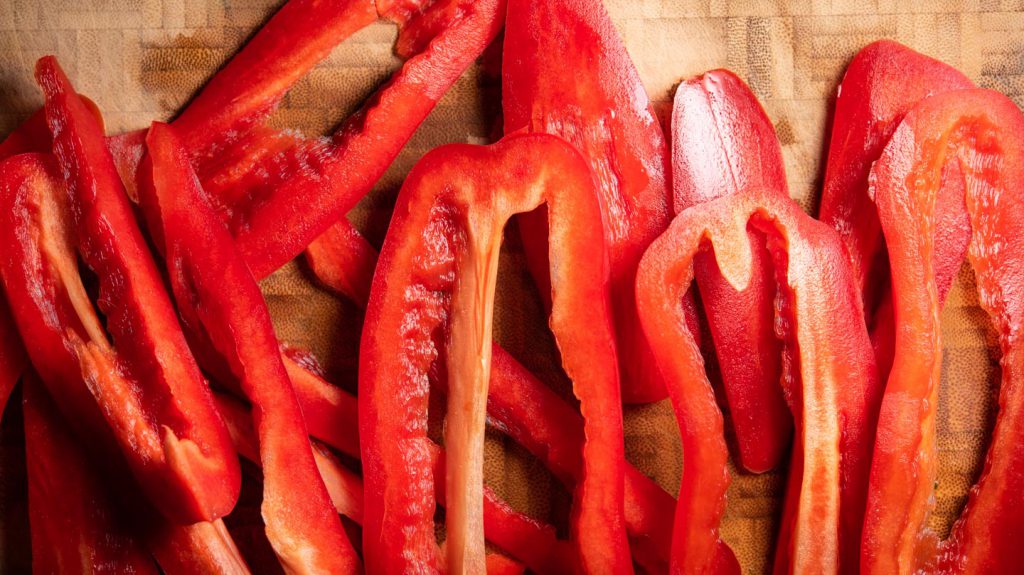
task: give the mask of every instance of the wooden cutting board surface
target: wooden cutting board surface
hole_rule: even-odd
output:
[[[857,50],[877,38],[892,38],[956,66],[982,86],[997,89],[1024,104],[1024,0],[905,1],[885,0],[806,0],[766,2],[751,0],[606,0],[606,4],[662,117],[667,117],[675,84],[681,79],[717,67],[731,68],[750,84],[771,117],[782,144],[792,195],[810,212],[816,210],[826,148],[832,95],[848,61]],[[0,0],[0,135],[8,132],[42,103],[30,73],[38,56],[56,53],[77,88],[100,104],[109,133],[144,127],[154,119],[168,120],[280,4],[280,0]],[[985,313],[978,308],[971,272],[963,270],[942,315],[945,352],[939,410],[940,473],[934,527],[945,533],[962,506],[968,489],[977,476],[994,419],[998,353]],[[390,52],[395,28],[378,22],[349,39],[289,93],[271,123],[313,133],[325,133],[351,112],[401,64]],[[468,71],[425,122],[371,195],[350,216],[379,245],[402,177],[424,152],[445,142],[489,142],[500,106],[499,52],[495,51]],[[312,284],[303,265],[291,263],[262,283],[282,341],[313,350],[339,384],[355,391],[360,315],[356,307],[333,298]],[[495,336],[521,361],[568,398],[572,394],[557,365],[553,342],[545,327],[538,298],[526,274],[517,236],[509,231],[501,262]],[[767,571],[783,488],[782,470],[757,476],[735,472],[723,532],[749,574]],[[538,462],[495,431],[487,443],[487,482],[518,508],[563,526],[571,499]],[[672,409],[666,402],[625,409],[627,457],[672,493],[677,489],[681,454]],[[17,426],[7,418],[0,443],[0,554],[0,571],[17,572],[25,555],[23,479],[18,476]]]

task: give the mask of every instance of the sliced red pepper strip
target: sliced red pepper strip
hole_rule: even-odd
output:
[[[418,126],[455,81],[497,35],[504,22],[505,0],[459,0],[453,21],[419,54],[409,59],[387,85],[380,90],[361,111],[351,117],[329,142],[316,142],[307,149],[296,150],[293,156],[298,159],[298,170],[284,170],[267,175],[267,180],[248,192],[248,201],[241,206],[231,224],[231,229],[254,276],[261,279],[297,255],[320,234],[341,218],[371,189]],[[447,10],[447,2],[436,5]]]
[[[0,296],[0,415],[2,415],[12,392],[27,365],[27,359],[26,352],[15,325],[6,301]]]
[[[358,232],[346,218],[342,218],[307,247],[305,254],[311,270],[317,278],[333,291],[349,299],[361,307],[365,307],[369,297],[369,289],[375,272],[378,254],[365,238]]]
[[[889,40],[881,40],[866,46],[852,60],[838,89],[819,215],[820,219],[838,231],[848,251],[854,273],[864,297],[866,311],[872,315],[882,296],[877,286],[886,286],[882,235],[875,207],[868,194],[870,170],[905,114],[920,100],[947,91],[973,88],[974,84],[960,72],[950,66]]]
[[[71,93],[54,64],[44,61],[42,74],[46,75],[54,123],[59,125],[57,148],[62,154],[62,171],[40,156],[18,156],[3,163],[3,250],[12,257],[2,264],[5,290],[22,337],[34,343],[29,353],[47,387],[80,432],[88,434],[106,448],[116,442],[148,498],[169,517],[181,523],[213,519],[229,512],[237,496],[240,474],[227,432],[215,411],[208,389],[188,350],[158,274],[114,174],[106,173],[110,159],[94,157],[104,151],[95,121],[78,98],[64,98]],[[106,328],[101,323],[80,279],[76,250],[97,276],[100,290],[99,307],[107,313]],[[70,208],[65,208],[65,193],[59,182],[61,172],[67,176]]]
[[[29,492],[29,509],[34,573],[93,574],[160,573],[155,564],[133,532],[115,509],[109,488],[94,471],[94,467],[41,384],[34,376],[27,376],[22,390]]]
[[[907,113],[871,171],[872,190],[889,253],[896,321],[895,358],[882,404],[873,464],[862,554],[863,573],[1008,573],[1018,570],[1024,558],[1018,535],[1024,528],[1024,508],[1018,496],[1024,488],[1024,405],[1019,381],[1024,363],[1018,335],[1024,322],[1024,309],[1016,294],[1024,283],[1024,229],[1022,188],[1024,184],[1024,156],[1019,145],[1024,139],[1024,117],[1011,100],[995,91],[975,89],[938,94],[919,103]],[[936,464],[935,428],[942,355],[937,238],[941,189],[947,182],[945,166],[957,163],[972,231],[968,258],[976,273],[982,306],[988,311],[1000,339],[1002,376],[997,422],[982,474],[948,540],[940,544],[927,528],[927,517],[932,507]]]
[[[712,250],[722,275],[739,291],[745,289],[754,262],[747,229],[751,227],[766,235],[780,295],[780,327],[790,360],[784,362],[782,383],[791,403],[796,425],[799,460],[793,464],[801,474],[794,514],[790,520],[791,539],[780,542],[785,572],[855,572],[873,434],[873,409],[865,392],[874,386],[875,369],[859,295],[842,246],[833,230],[805,215],[793,201],[770,189],[749,189],[745,193],[700,204],[678,215],[667,232],[651,245],[639,267],[637,293],[640,316],[668,385],[683,439],[683,474],[676,511],[672,560],[672,572],[692,573],[733,569],[717,533],[729,480],[722,419],[704,369],[700,352],[681,317],[680,298],[691,282],[694,256],[706,245]]]
[[[617,367],[602,275],[607,273],[601,233],[595,224],[601,218],[585,162],[559,139],[544,135],[519,135],[489,147],[455,145],[438,148],[422,158],[403,184],[375,278],[361,343],[359,408],[366,500],[364,547],[370,573],[439,568],[439,552],[433,536],[433,485],[428,473],[429,455],[426,427],[430,367],[441,355],[448,366],[449,389],[446,443],[448,449],[447,512],[448,567],[459,572],[483,570],[482,495],[483,432],[491,348],[491,316],[499,243],[507,218],[548,202],[554,261],[573,261],[573,266],[553,266],[554,303],[550,324],[561,346],[563,362],[581,402],[586,424],[583,473],[577,490],[571,529],[585,570],[604,572],[632,570],[623,523],[623,452]],[[451,335],[447,345],[437,339]]]
[[[254,422],[260,441],[260,458],[265,470],[262,512],[270,542],[286,570],[293,572],[353,573],[360,570],[360,562],[334,512],[315,465],[303,418],[287,375],[262,294],[237,252],[228,232],[206,201],[183,148],[167,124],[154,123],[147,137],[147,152],[140,167],[140,200],[156,242],[163,248],[175,297],[183,318],[195,337],[202,339],[227,363],[254,408]]]
[[[193,158],[214,153],[221,142],[245,132],[273,110],[290,87],[330,53],[335,46],[349,36],[377,20],[377,12],[373,0],[291,0],[284,5],[206,85],[199,94],[174,121],[175,128]]]
[[[167,575],[205,575],[213,573],[224,575],[249,575],[250,571],[222,520],[218,520],[211,522],[201,522],[189,525],[165,525],[149,537],[149,549],[159,564],[161,571]]]
[[[534,0],[509,0],[503,57],[503,109],[506,134],[521,129],[560,135],[576,147],[587,160],[595,176],[611,267],[611,291],[624,401],[634,404],[664,399],[666,391],[636,317],[634,292],[636,267],[647,245],[668,226],[671,217],[667,181],[669,156],[666,141],[637,72],[600,1]],[[529,266],[542,294],[549,294],[545,217],[543,211],[518,218]]]
[[[757,231],[749,231],[753,261],[747,289],[737,292],[720,272],[712,254],[697,254],[694,270],[715,348],[739,449],[739,463],[750,472],[763,472],[777,466],[786,453],[792,434],[792,420],[778,383],[781,372],[781,343],[773,330],[775,289],[771,257]],[[751,188],[766,188],[788,197],[782,152],[771,121],[749,88],[734,74],[726,70],[714,70],[680,84],[675,93],[672,126],[673,180],[676,212],[724,196],[740,194]]]

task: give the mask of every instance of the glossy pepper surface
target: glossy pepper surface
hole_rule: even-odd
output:
[[[433,535],[434,492],[426,427],[431,365],[444,360],[448,372],[447,457],[447,568],[483,569],[483,535],[481,525],[483,435],[491,348],[491,312],[501,234],[507,218],[547,202],[550,220],[553,302],[550,323],[586,420],[583,471],[576,491],[571,530],[584,568],[603,572],[632,570],[623,522],[623,450],[617,367],[606,292],[607,261],[598,246],[603,245],[600,215],[587,166],[576,152],[559,139],[545,135],[518,135],[488,147],[456,145],[436,149],[423,158],[405,180],[375,277],[362,338],[360,362],[360,436],[366,494],[364,544],[369,572],[388,572],[410,568],[438,570],[439,551]],[[571,266],[556,265],[561,261],[573,261]]]
[[[37,73],[47,95],[47,116],[54,134],[54,149],[60,170],[39,156],[18,156],[5,163],[5,252],[18,255],[3,264],[5,290],[22,337],[34,343],[29,355],[58,405],[82,432],[92,435],[101,446],[114,440],[150,501],[172,520],[185,523],[218,518],[233,508],[239,485],[239,468],[227,432],[216,413],[211,394],[187,346],[159,274],[142,237],[104,144],[98,123],[74,92],[54,60],[42,59]],[[78,256],[95,277],[99,287],[98,307],[107,319],[102,324],[81,279]]]
[[[224,360],[254,408],[253,419],[260,442],[260,458],[265,472],[262,511],[269,541],[287,573],[355,573],[361,569],[359,558],[348,540],[316,468],[305,424],[285,369],[262,294],[234,246],[229,233],[208,204],[186,154],[169,125],[154,123],[147,137],[147,152],[140,166],[140,199],[156,243],[161,246],[168,264],[171,283],[183,320],[193,335]]]
[[[518,130],[550,133],[568,140],[584,157],[593,171],[610,262],[610,286],[624,400],[632,404],[664,399],[666,391],[637,319],[634,294],[636,266],[649,243],[668,226],[671,217],[668,146],[637,72],[600,0],[572,1],[509,0],[503,55],[503,110],[506,135]],[[518,218],[528,264],[544,298],[550,292],[547,275],[546,223],[543,210]]]
[[[888,250],[896,324],[895,354],[879,416],[862,553],[863,573],[1008,573],[1019,569],[1024,556],[1017,534],[1024,528],[1024,509],[1019,496],[1024,486],[1024,404],[1021,392],[1022,351],[1019,337],[1024,315],[1018,293],[1024,282],[1024,198],[1024,158],[1019,145],[1024,139],[1024,116],[1008,98],[990,90],[965,90],[936,95],[919,103],[902,120],[871,172],[872,191]],[[982,308],[986,309],[997,332],[1002,353],[998,417],[980,478],[971,490],[963,512],[946,541],[940,542],[927,527],[927,517],[934,503],[933,492],[937,463],[936,424],[942,355],[940,313],[938,213],[950,163],[955,164],[962,181],[953,188],[962,191],[970,226],[968,259],[975,271]]]
[[[792,420],[778,383],[781,372],[781,343],[774,331],[775,280],[764,236],[750,229],[752,266],[746,289],[738,292],[721,274],[712,254],[697,254],[694,272],[709,326],[737,440],[740,464],[751,472],[763,472],[776,466],[785,454],[792,436]],[[714,70],[681,83],[676,89],[672,120],[672,162],[675,209],[678,213],[689,207],[721,197],[740,194],[751,188],[767,188],[782,197],[789,197],[781,148],[770,120],[752,92],[738,77],[726,70]]]
[[[868,470],[873,439],[870,398],[864,391],[872,388],[875,371],[858,292],[839,240],[831,229],[804,214],[794,202],[770,189],[750,189],[745,193],[700,204],[678,215],[667,232],[654,242],[640,264],[637,293],[640,316],[667,382],[681,431],[684,456],[682,478],[673,533],[672,570],[680,573],[729,572],[736,570],[735,560],[717,534],[729,478],[722,420],[697,347],[682,317],[680,298],[692,279],[692,261],[703,245],[713,252],[722,275],[738,292],[746,288],[754,261],[748,231],[752,227],[765,235],[774,266],[780,301],[779,327],[786,357],[781,381],[796,422],[796,442],[790,470],[791,478],[776,557],[777,572],[856,572]]]

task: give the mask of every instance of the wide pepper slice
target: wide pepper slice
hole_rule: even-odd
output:
[[[679,299],[692,281],[694,257],[704,248],[712,252],[724,278],[738,291],[745,289],[754,263],[748,229],[758,229],[765,237],[773,261],[780,300],[779,329],[786,347],[782,384],[791,405],[797,432],[791,472],[796,486],[786,497],[790,508],[779,543],[777,565],[785,572],[855,572],[872,441],[872,410],[864,393],[875,376],[872,351],[863,320],[860,298],[840,242],[832,230],[803,213],[793,201],[769,189],[751,189],[740,195],[725,197],[695,206],[677,216],[667,232],[653,243],[639,267],[637,293],[640,316],[668,385],[682,435],[683,469],[673,537],[672,571],[685,573],[731,570],[730,555],[717,535],[729,479],[722,418],[704,370],[700,352],[683,318]]]
[[[792,433],[792,420],[778,383],[781,371],[781,343],[773,330],[775,285],[770,255],[759,232],[749,230],[753,262],[747,289],[738,292],[722,275],[710,252],[696,255],[694,272],[714,344],[738,445],[739,463],[749,471],[762,472],[775,467],[786,453]],[[737,76],[726,70],[712,70],[697,78],[683,81],[676,89],[672,119],[672,159],[675,208],[678,213],[691,206],[725,196],[741,194],[752,188],[768,188],[783,197],[789,196],[782,154],[772,123],[750,89]]]
[[[889,253],[896,323],[895,355],[879,417],[862,554],[863,573],[1007,573],[1019,570],[1024,554],[1018,535],[1024,528],[1024,506],[1020,499],[1024,484],[1024,406],[1021,385],[1024,351],[1018,343],[1024,312],[1018,293],[1024,282],[1024,198],[1020,195],[1024,180],[1024,117],[1012,101],[997,92],[977,89],[939,94],[921,102],[904,117],[872,171],[872,190]],[[968,258],[975,272],[981,301],[999,335],[1002,358],[998,416],[982,474],[948,540],[941,543],[927,528],[937,464],[935,440],[942,353],[938,275],[938,213],[948,164],[957,164],[971,231]]]
[[[174,295],[185,323],[193,337],[203,341],[225,361],[254,408],[253,419],[260,441],[260,457],[264,471],[262,514],[267,527],[267,535],[285,570],[292,573],[312,572],[353,573],[360,570],[360,561],[341,526],[316,467],[303,418],[285,369],[262,294],[234,246],[229,233],[205,199],[186,153],[169,126],[154,122],[147,137],[147,151],[140,166],[140,200],[155,241],[165,254]]]
[[[584,156],[594,173],[610,261],[610,284],[624,401],[634,404],[665,399],[665,386],[655,365],[636,316],[634,292],[636,267],[647,245],[667,227],[671,218],[670,193],[667,182],[669,160],[667,144],[637,72],[600,0],[510,0],[505,33],[502,69],[502,93],[505,134],[520,130],[551,133],[566,139]],[[527,262],[544,298],[549,290],[545,216],[543,210],[518,218]]]
[[[434,502],[427,420],[431,365],[444,360],[449,378],[446,430],[447,464],[447,568],[478,572],[483,568],[482,489],[483,440],[491,349],[491,318],[500,238],[507,218],[547,202],[550,220],[553,302],[550,324],[561,349],[564,366],[582,403],[586,433],[582,478],[577,488],[571,529],[585,569],[598,572],[631,571],[623,520],[623,451],[617,363],[605,290],[607,264],[604,253],[599,211],[588,169],[580,156],[559,139],[545,135],[517,135],[489,147],[450,145],[430,151],[414,168],[403,185],[374,280],[361,344],[359,409],[360,435],[366,494],[364,548],[370,573],[439,568],[439,552],[434,537]]]
[[[3,284],[22,337],[35,343],[29,353],[50,393],[77,430],[105,449],[118,446],[146,494],[166,515],[183,523],[215,518],[229,512],[238,493],[239,469],[227,433],[215,412],[205,383],[184,342],[158,274],[126,204],[118,206],[116,193],[95,184],[88,188],[114,198],[110,206],[99,207],[87,197],[70,199],[92,209],[78,216],[84,224],[76,231],[54,160],[31,154],[8,159],[3,165],[3,245],[9,257],[2,265]],[[109,311],[105,330],[79,276],[78,253],[96,274],[100,289],[100,308]],[[61,138],[67,138],[78,124],[70,118],[62,124]],[[109,342],[107,332],[114,334],[114,343]],[[103,168],[90,163],[94,173]]]

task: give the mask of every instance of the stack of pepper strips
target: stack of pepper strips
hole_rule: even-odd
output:
[[[838,97],[819,223],[789,199],[778,140],[755,96],[731,72],[713,71],[678,86],[670,149],[620,39],[599,2],[527,0],[289,1],[170,124],[107,138],[96,105],[76,93],[53,57],[40,60],[36,74],[47,104],[0,144],[0,267],[6,304],[0,307],[0,399],[22,379],[34,568],[38,572],[244,573],[265,568],[247,543],[242,554],[222,520],[236,504],[241,476],[236,453],[262,467],[262,537],[286,572],[632,572],[738,572],[738,561],[717,534],[729,478],[722,417],[703,362],[716,360],[736,437],[738,462],[751,473],[773,469],[790,450],[789,479],[774,565],[777,572],[1009,572],[1024,559],[1013,538],[1024,526],[1019,385],[1020,272],[1023,116],[1006,97],[974,86],[951,68],[889,41],[869,45],[850,63]],[[1000,335],[1003,364],[999,419],[981,478],[950,538],[941,542],[925,527],[935,469],[935,420],[941,348],[938,312],[965,255],[976,270],[982,302]],[[492,146],[445,146],[425,155],[405,180],[381,255],[344,219],[460,73],[495,39],[504,24],[504,139]],[[403,68],[328,140],[269,129],[263,122],[289,88],[344,38],[382,16],[397,23]],[[327,382],[305,354],[281,347],[256,282],[305,249],[310,268],[326,287],[366,308],[358,399]],[[490,340],[498,255],[505,224],[513,214],[580,410],[576,411]],[[554,528],[516,512],[482,484],[485,419],[535,454],[574,494],[568,542]],[[679,503],[623,459],[621,403],[656,401],[668,395],[676,412],[685,451]],[[427,411],[432,389],[448,396],[443,450],[429,437]],[[700,294],[711,340],[701,342],[692,279]],[[362,545],[353,545],[337,514],[363,525]],[[444,544],[436,543],[436,506],[447,507]],[[332,451],[363,460],[361,479]]]

